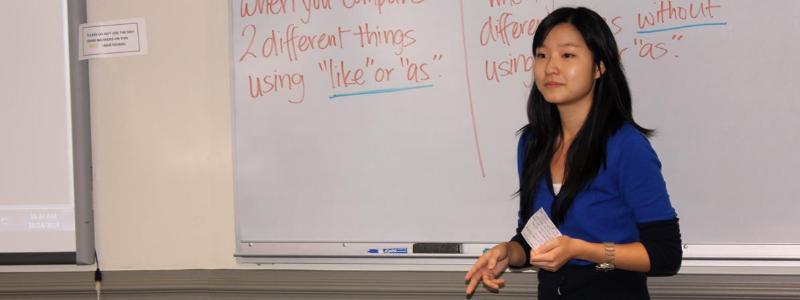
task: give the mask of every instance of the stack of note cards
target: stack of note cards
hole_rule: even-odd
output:
[[[522,231],[523,236],[532,249],[536,249],[538,248],[547,242],[562,235],[542,208],[540,208],[528,221]]]

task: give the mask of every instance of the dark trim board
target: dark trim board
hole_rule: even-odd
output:
[[[317,299],[463,299],[464,285],[461,272],[407,271],[331,271],[229,270],[170,270],[166,271],[105,271],[102,299]],[[654,299],[800,299],[800,275],[713,275],[683,274],[674,277],[650,278],[650,290]],[[0,299],[95,299],[93,272],[28,272],[24,273],[0,273]],[[535,299],[536,275],[529,273],[507,273],[508,285],[500,294],[492,294],[482,290],[472,299]]]
[[[28,265],[39,265],[62,264],[76,264],[76,252],[43,252],[39,253],[0,253],[0,265],[17,265],[21,262]]]

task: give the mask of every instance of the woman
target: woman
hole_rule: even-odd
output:
[[[670,203],[660,168],[660,163],[647,138],[653,132],[634,123],[631,111],[631,96],[622,68],[614,36],[602,17],[587,8],[560,8],[548,15],[537,28],[533,41],[535,82],[528,100],[528,124],[522,128],[518,151],[520,178],[520,207],[517,233],[510,241],[498,244],[482,255],[465,276],[468,281],[467,294],[471,295],[481,281],[487,289],[497,291],[506,282],[499,277],[507,267],[538,267],[538,299],[649,299],[646,275],[675,275],[680,267],[682,252],[677,215]],[[537,249],[531,249],[520,233],[532,213],[541,208],[553,220],[563,235],[546,243]]]

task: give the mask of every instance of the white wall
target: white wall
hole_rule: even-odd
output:
[[[102,268],[107,270],[200,269],[237,268],[233,255],[235,248],[231,140],[231,109],[229,89],[229,39],[228,2],[220,0],[87,0],[88,23],[141,17],[145,19],[148,37],[148,55],[91,60],[90,65],[91,100],[94,176],[94,195],[96,242]]]

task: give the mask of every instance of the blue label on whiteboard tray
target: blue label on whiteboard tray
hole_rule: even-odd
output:
[[[384,254],[408,254],[408,248],[384,248],[383,251]]]
[[[368,253],[373,254],[379,254],[379,250],[378,249],[370,248],[372,249],[368,249]]]

